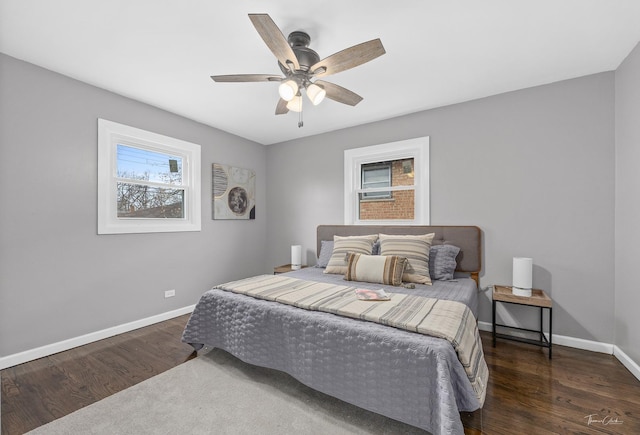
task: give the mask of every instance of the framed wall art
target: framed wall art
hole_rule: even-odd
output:
[[[255,172],[250,169],[245,169],[223,164],[213,163],[212,168],[212,219],[250,220],[255,219]]]

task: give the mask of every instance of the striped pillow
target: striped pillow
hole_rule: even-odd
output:
[[[406,282],[412,282],[430,285],[432,284],[429,272],[429,253],[434,233],[422,235],[391,235],[379,234],[380,246],[380,255],[395,255],[407,258],[408,262],[404,272],[402,280]]]
[[[363,254],[349,253],[347,261],[347,271],[344,279],[348,281],[356,281],[385,284],[389,285],[398,286],[402,284],[402,276],[407,263],[407,258],[396,256],[367,255]]]
[[[378,237],[376,233],[372,235],[358,236],[334,236],[334,245],[333,252],[323,273],[340,274],[345,274],[347,270],[347,254],[352,252],[362,254],[371,255],[373,245]]]

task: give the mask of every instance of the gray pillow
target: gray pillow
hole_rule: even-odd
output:
[[[457,266],[456,258],[460,250],[459,247],[452,245],[434,245],[430,247],[429,265],[430,275],[432,279],[439,280],[449,280],[453,279],[454,273]]]
[[[320,253],[315,267],[322,268],[326,268],[333,251],[334,246],[334,242],[330,241],[322,240],[321,243]]]

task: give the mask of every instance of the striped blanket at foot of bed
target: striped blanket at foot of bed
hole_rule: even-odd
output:
[[[454,348],[481,405],[484,403],[488,378],[488,371],[475,318],[468,307],[464,303],[402,294],[390,294],[390,301],[364,301],[357,298],[355,292],[356,287],[308,281],[277,275],[261,275],[219,285],[214,288],[255,297],[260,299],[278,302],[309,310],[320,311],[357,319],[369,321],[448,340]]]

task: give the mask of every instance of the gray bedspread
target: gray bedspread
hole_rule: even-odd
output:
[[[286,372],[310,387],[360,407],[421,428],[436,434],[463,434],[459,412],[479,409],[479,403],[464,370],[451,344],[444,340],[369,322],[340,317],[332,314],[307,310],[215,289],[206,292],[200,299],[185,329],[182,340],[193,345],[196,349],[204,345],[224,349],[245,362]],[[457,287],[461,282],[447,284]],[[294,273],[299,278],[303,271]]]

